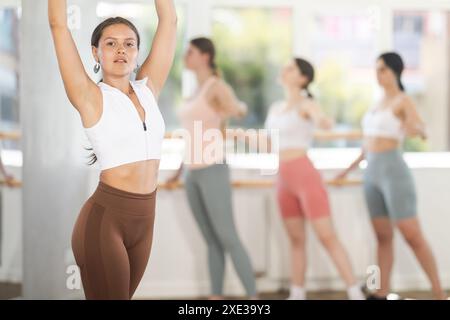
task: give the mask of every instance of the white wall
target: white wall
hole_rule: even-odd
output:
[[[65,280],[65,259],[67,250],[70,250],[70,240],[72,227],[79,209],[86,199],[87,171],[85,153],[82,147],[87,147],[79,115],[68,101],[59,72],[48,22],[46,1],[24,1],[22,5],[20,62],[21,66],[20,100],[23,161],[23,188],[22,192],[23,214],[22,220],[23,252],[23,296],[28,299],[50,299],[68,295]],[[81,29],[72,31],[88,73],[92,70],[93,62],[89,40],[93,29],[97,23],[95,4],[92,0],[76,0],[69,3],[79,5],[81,10]]]

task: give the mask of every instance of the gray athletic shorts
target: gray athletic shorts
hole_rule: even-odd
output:
[[[416,216],[417,212],[416,208],[417,204],[416,195],[413,178],[409,169],[403,158],[401,150],[395,150],[378,153],[368,153],[366,157],[368,164],[364,174],[364,192],[369,213],[372,218],[384,217],[388,217],[394,220],[399,220]]]

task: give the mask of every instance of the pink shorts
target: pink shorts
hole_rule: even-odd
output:
[[[326,189],[320,174],[315,168],[307,156],[302,157],[287,161],[281,161],[279,167],[279,174],[277,184],[277,197],[281,213],[284,218],[303,217],[311,220],[324,217],[330,216],[330,208],[329,201]]]

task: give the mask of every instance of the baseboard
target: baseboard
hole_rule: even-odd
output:
[[[173,283],[165,282],[141,283],[134,297],[136,299],[173,299],[174,297],[178,299],[191,299],[208,296],[210,287],[208,282],[204,281],[200,282],[186,281],[171,282]],[[397,275],[392,278],[392,292],[411,291],[430,291],[430,285],[426,278],[417,276],[411,276]],[[345,285],[341,279],[337,278],[335,279],[310,279],[306,286],[307,290],[312,292],[327,291],[345,291]],[[257,286],[258,292],[275,292],[288,290],[289,286],[289,279],[257,279]],[[238,281],[230,281],[225,284],[224,292],[226,296],[232,296],[241,297],[246,295]],[[441,276],[441,281],[442,285],[445,290],[450,290],[450,275]]]

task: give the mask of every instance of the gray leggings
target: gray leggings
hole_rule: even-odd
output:
[[[255,280],[250,260],[248,255],[241,242],[237,233],[233,218],[231,195],[231,188],[228,165],[224,164],[216,164],[205,168],[187,170],[185,176],[185,183],[188,200],[195,219],[204,238],[205,238],[208,248],[208,257],[210,278],[211,282],[213,295],[222,295],[225,266],[225,252],[229,253],[237,273],[244,286],[246,291],[249,296],[256,296],[256,290]]]

